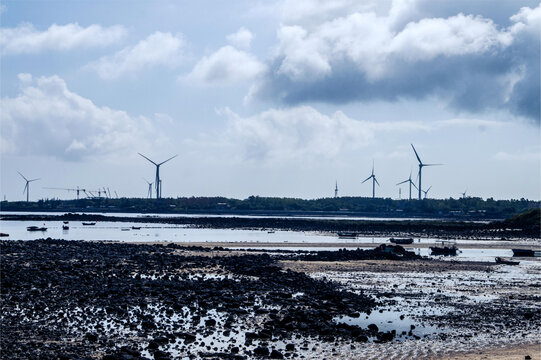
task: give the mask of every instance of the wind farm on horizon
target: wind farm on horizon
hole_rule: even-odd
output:
[[[413,200],[412,191],[412,187],[417,191],[417,195],[416,199],[421,200],[426,199],[433,186],[431,184],[428,188],[422,189],[422,172],[424,167],[438,166],[444,164],[436,163],[423,163],[419,154],[413,144],[410,144],[414,155],[418,163],[418,170],[416,180],[412,180],[412,170],[408,178],[395,184],[396,187],[407,183],[409,190],[408,200]],[[162,192],[163,183],[160,177],[160,167],[178,156],[178,154],[172,156],[161,162],[156,162],[148,157],[141,153],[136,153],[140,156],[155,166],[154,181],[149,181],[143,177],[143,179],[147,185],[146,198],[152,198],[159,199],[163,197]],[[111,192],[108,187],[99,188],[96,190],[90,190],[85,187],[76,186],[75,188],[71,187],[43,187],[43,189],[58,190],[66,191],[75,193],[78,200],[82,194],[85,198],[112,198]],[[371,174],[360,183],[363,184],[371,180],[372,186],[371,198],[376,199],[376,186],[381,187],[375,172],[375,162],[373,159]],[[26,193],[26,201],[30,201],[29,192],[30,183],[41,179],[42,178],[28,179],[18,172],[21,177],[25,180],[25,184],[23,194]],[[334,198],[339,198],[338,179],[335,181]],[[467,188],[464,192],[460,192],[462,198],[466,198]],[[401,199],[402,190],[399,186],[399,199]],[[116,198],[119,198],[117,191],[112,191]]]

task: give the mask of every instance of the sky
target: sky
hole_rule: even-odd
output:
[[[163,197],[223,196],[243,199],[251,195],[313,199],[333,196],[336,182],[341,196],[372,196],[371,181],[361,183],[374,172],[380,186],[376,186],[376,197],[408,198],[408,184],[395,185],[411,177],[417,183],[418,162],[410,144],[414,145],[423,163],[443,163],[422,169],[422,187],[430,198],[457,198],[463,195],[499,199],[541,199],[540,51],[541,7],[539,1],[501,0],[363,0],[206,1],[2,0],[0,7],[0,196],[10,202],[26,199],[24,178],[39,180],[30,183],[30,201],[47,198],[73,199],[76,193],[46,188],[108,189],[120,197],[147,197],[148,182],[154,181],[155,166],[137,154],[141,153],[158,163],[179,154],[160,168]]]

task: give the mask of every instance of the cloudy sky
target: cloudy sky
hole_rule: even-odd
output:
[[[336,180],[343,196],[371,196],[371,184],[360,182],[370,175],[373,161],[379,184],[376,195],[397,198],[400,187],[395,184],[417,174],[417,161],[409,143],[414,144],[423,162],[445,164],[423,169],[423,189],[430,187],[429,197],[458,198],[466,189],[468,196],[541,199],[540,74],[540,41],[541,9],[539,1],[517,0],[400,0],[184,1],[15,1],[3,0],[0,7],[1,101],[1,197],[11,201],[23,199],[24,181],[17,172],[40,180],[31,184],[31,200],[49,197],[72,198],[74,193],[43,189],[48,187],[96,189],[106,187],[120,196],[146,197],[147,187],[144,178],[153,181],[155,167],[136,153],[140,152],[159,162],[179,153],[178,157],[162,166],[163,196],[222,196],[244,198],[251,195],[312,198],[332,196]],[[402,185],[402,198],[409,190]]]

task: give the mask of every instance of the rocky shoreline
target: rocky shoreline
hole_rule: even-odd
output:
[[[382,346],[392,352],[396,341],[430,339],[440,341],[456,338],[466,341],[491,329],[523,333],[527,337],[539,330],[541,325],[538,297],[533,293],[523,294],[515,301],[504,299],[490,303],[464,303],[457,312],[449,314],[427,313],[423,318],[449,328],[429,336],[413,325],[406,330],[384,329],[373,323],[360,325],[355,322],[396,304],[397,295],[412,303],[422,301],[432,307],[457,303],[455,299],[433,289],[441,286],[437,281],[446,281],[446,271],[457,271],[465,275],[475,271],[489,276],[493,271],[494,264],[461,264],[422,259],[400,247],[382,246],[376,249],[310,253],[302,252],[265,253],[201,247],[183,247],[173,243],[148,245],[119,243],[44,239],[33,241],[1,241],[1,351],[5,359],[32,359],[49,358],[72,359],[170,359],[179,357],[209,359],[294,358],[356,358],[367,349]],[[379,283],[374,288],[368,285],[385,277],[369,275],[361,271],[350,272],[353,280],[341,282],[340,264],[361,264],[365,261],[388,270],[390,264],[402,264],[400,273],[411,266],[428,274],[435,272],[443,276],[417,291],[414,284],[398,276],[399,287]],[[330,265],[329,271],[321,273],[321,263]],[[468,328],[454,335],[452,329]],[[312,266],[312,270],[300,269],[304,266]],[[492,316],[499,310],[497,322]],[[350,323],[336,319],[350,319]],[[535,282],[527,286],[540,286]]]

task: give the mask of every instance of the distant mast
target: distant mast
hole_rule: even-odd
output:
[[[336,180],[334,194],[334,198],[337,198],[338,196],[338,189],[337,182]]]

